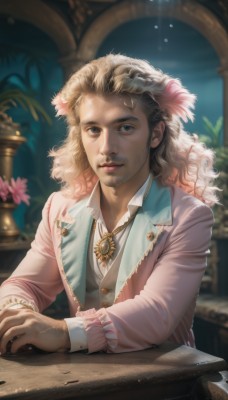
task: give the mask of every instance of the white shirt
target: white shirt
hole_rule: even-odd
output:
[[[100,186],[98,181],[88,200],[87,206],[90,211],[92,216],[96,222],[96,226],[95,231],[91,234],[88,256],[86,280],[86,286],[85,309],[106,307],[112,305],[114,301],[115,284],[117,279],[118,271],[125,244],[133,222],[133,219],[126,228],[117,233],[114,237],[116,248],[112,258],[105,262],[98,261],[94,252],[94,247],[104,234],[108,231],[100,209]],[[64,318],[68,328],[71,345],[70,351],[73,352],[87,349],[87,338],[83,323],[83,318],[79,317],[75,317],[71,318]],[[128,208],[126,212],[118,222],[114,230],[118,227],[122,225],[132,217],[137,212],[138,208],[142,206],[145,194],[150,179],[150,175],[145,182],[128,203]]]

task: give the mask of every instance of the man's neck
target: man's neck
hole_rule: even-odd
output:
[[[100,187],[100,194],[101,192],[100,201],[100,206],[104,221],[109,232],[113,230],[118,222],[127,211],[128,209],[128,205],[130,201],[140,188],[145,182],[147,178],[143,182],[132,190],[127,191],[123,188],[104,188]]]
[[[100,205],[102,214],[107,228],[109,232],[112,232],[118,222],[122,216],[126,213],[128,204],[131,198],[127,196],[121,196],[120,198],[119,193],[118,193],[114,190],[109,190],[108,196],[101,191],[101,200]]]

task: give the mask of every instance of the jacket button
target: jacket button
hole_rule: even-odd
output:
[[[61,235],[63,236],[67,236],[69,232],[67,228],[62,228],[61,231]]]
[[[101,288],[100,291],[103,295],[105,295],[109,293],[109,289],[107,288]]]
[[[149,232],[148,234],[147,232],[147,239],[151,241],[154,239],[155,235],[153,232]]]

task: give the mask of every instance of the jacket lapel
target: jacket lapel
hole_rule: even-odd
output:
[[[170,189],[167,187],[162,187],[155,181],[153,181],[150,191],[142,206],[136,216],[128,237],[125,247],[120,266],[116,285],[115,296],[116,298],[128,279],[132,275],[143,260],[153,248],[161,232],[164,225],[172,225],[171,200]]]
[[[85,301],[86,279],[86,272],[88,251],[90,236],[90,232],[92,227],[93,219],[89,211],[85,205],[87,200],[82,200],[70,209],[69,213],[73,219],[72,223],[61,222],[61,226],[62,236],[61,244],[62,262],[67,280],[68,284],[71,288],[77,297],[77,299],[83,308]]]

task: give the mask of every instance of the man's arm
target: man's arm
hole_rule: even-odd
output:
[[[16,304],[21,304],[37,311],[41,311],[48,307],[55,299],[57,295],[63,290],[63,286],[58,267],[52,237],[51,227],[49,223],[49,213],[54,194],[50,196],[43,209],[42,216],[42,220],[38,227],[35,239],[32,243],[31,248],[25,257],[10,277],[2,285],[0,289],[0,309]]]
[[[198,293],[202,277],[205,270],[213,220],[211,210],[202,204],[190,209],[183,219],[176,225],[166,241],[165,247],[156,264],[152,273],[141,292],[133,298],[114,305],[105,309],[91,310],[78,314],[83,318],[88,340],[88,346],[89,352],[104,350],[111,352],[117,352],[133,351],[147,348],[154,344],[159,344],[171,338],[180,343],[187,342],[188,333],[190,332],[196,297]],[[143,267],[145,268],[150,259],[150,253]]]
[[[11,351],[15,352],[25,344],[32,344],[44,350],[51,351],[62,351],[70,348],[68,330],[65,321],[57,321],[38,313],[50,305],[55,299],[57,294],[63,290],[63,286],[58,267],[52,240],[51,230],[49,224],[49,212],[53,194],[48,200],[43,210],[43,217],[37,231],[36,237],[30,250],[10,278],[3,283],[0,292],[0,325],[0,350],[3,355],[7,347],[7,343],[11,343]]]

